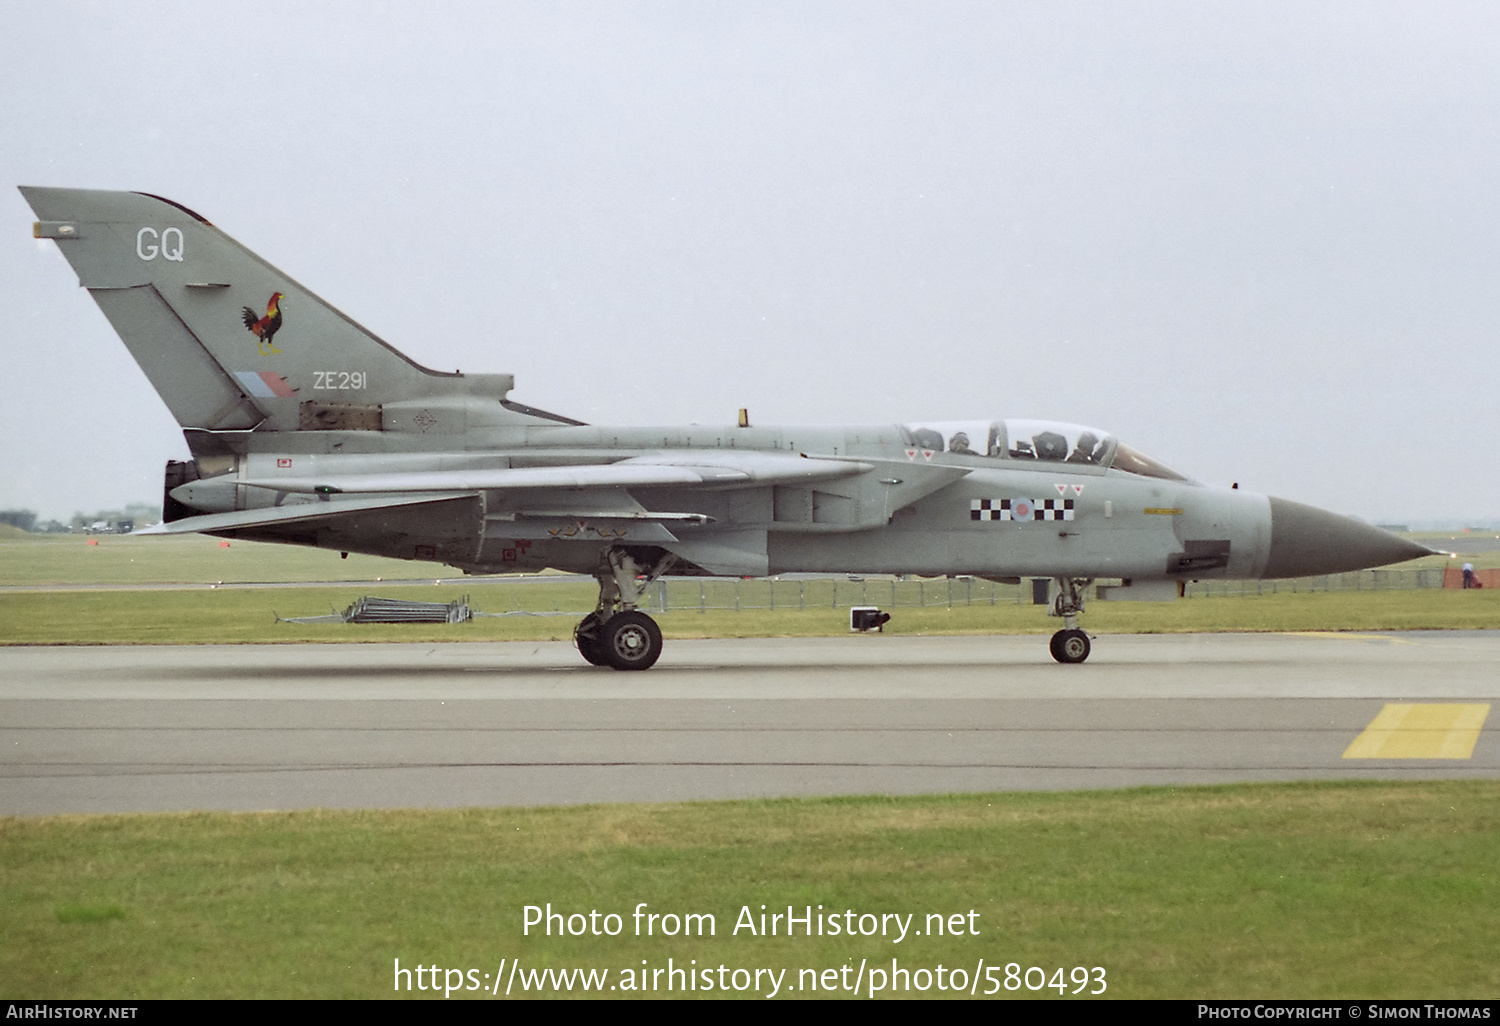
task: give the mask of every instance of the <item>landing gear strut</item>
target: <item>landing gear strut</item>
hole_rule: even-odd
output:
[[[637,609],[645,592],[676,560],[670,553],[660,553],[653,561],[643,562],[628,550],[613,547],[606,550],[594,575],[601,586],[597,609],[584,618],[575,629],[575,642],[582,656],[592,665],[613,667],[618,670],[645,670],[655,664],[662,650],[662,635],[653,618]]]
[[[1056,632],[1050,640],[1050,652],[1054,659],[1063,664],[1075,664],[1084,662],[1092,651],[1089,636],[1078,627],[1078,616],[1084,609],[1083,591],[1092,580],[1085,578],[1058,577],[1059,591],[1050,608],[1048,614],[1064,618],[1065,628]]]

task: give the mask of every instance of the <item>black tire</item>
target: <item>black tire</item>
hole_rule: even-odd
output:
[[[575,643],[580,653],[587,662],[595,666],[605,666],[610,665],[600,639],[602,632],[600,617],[597,613],[590,613],[575,627]]]
[[[607,621],[599,632],[599,645],[608,664],[618,670],[646,670],[656,663],[662,651],[662,637],[659,627],[651,617],[636,610],[616,614]]]
[[[1057,631],[1051,638],[1050,648],[1053,658],[1062,664],[1078,664],[1084,662],[1089,656],[1091,649],[1089,637],[1084,631],[1075,629]]]

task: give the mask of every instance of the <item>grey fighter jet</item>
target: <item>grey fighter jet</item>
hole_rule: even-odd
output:
[[[634,671],[654,665],[663,646],[657,624],[638,608],[648,587],[664,574],[762,576],[791,572],[1054,578],[1052,612],[1064,620],[1050,647],[1059,663],[1082,663],[1091,641],[1078,626],[1086,585],[1106,578],[1120,583],[1096,589],[1101,598],[1175,599],[1186,580],[1278,578],[1361,569],[1428,555],[1429,549],[1363,523],[1291,501],[1197,483],[1099,429],[1038,420],[992,419],[859,426],[601,428],[511,401],[510,375],[445,373],[420,366],[180,204],[143,193],[21,187],[39,219],[33,234],[56,242],[182,427],[193,459],[167,462],[163,524],[138,534],[191,532],[446,563],[475,574],[551,568],[589,574],[599,582],[598,606],[576,626],[577,648],[589,663]]]

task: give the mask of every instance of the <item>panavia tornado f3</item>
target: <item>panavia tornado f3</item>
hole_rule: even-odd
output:
[[[180,204],[144,193],[21,187],[39,219],[33,234],[56,243],[182,427],[193,459],[167,463],[163,524],[138,533],[197,533],[446,563],[473,574],[553,569],[590,574],[600,583],[597,607],[575,629],[577,648],[589,664],[646,670],[661,654],[661,630],[639,607],[649,586],[663,575],[765,576],[786,573],[966,575],[1013,583],[1024,577],[1055,578],[1051,611],[1065,622],[1050,644],[1059,663],[1080,663],[1090,655],[1090,637],[1077,626],[1086,586],[1109,578],[1099,598],[1171,599],[1186,580],[1278,578],[1348,571],[1429,555],[1430,549],[1357,521],[1284,499],[1197,483],[1099,429],[1041,420],[991,419],[854,426],[716,427],[600,427],[513,402],[511,375],[444,373],[420,366]]]

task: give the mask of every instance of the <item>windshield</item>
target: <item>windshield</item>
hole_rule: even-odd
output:
[[[1143,476],[1169,480],[1188,481],[1189,478],[1131,447],[1122,443],[1118,447],[1113,466],[1116,469]]]

